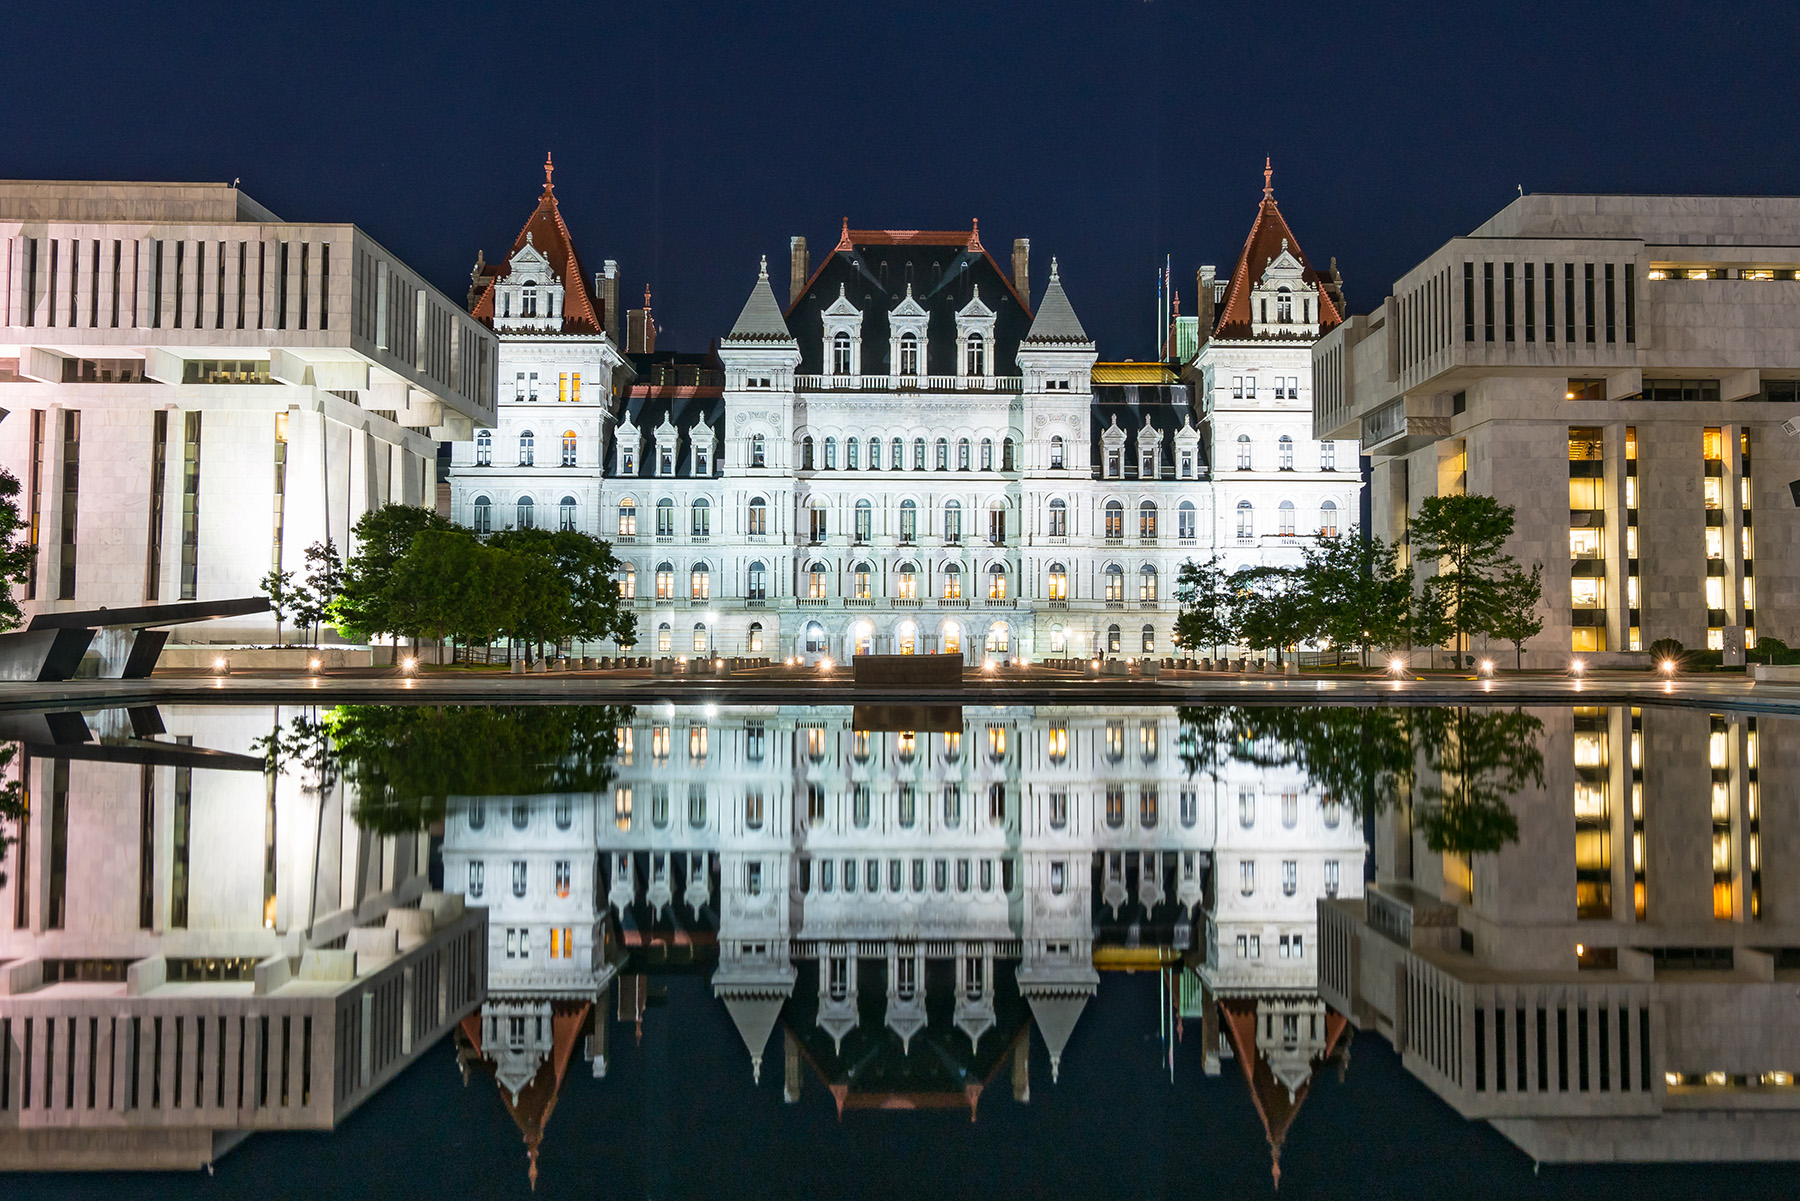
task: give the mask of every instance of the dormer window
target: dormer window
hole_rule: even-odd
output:
[[[521,288],[521,317],[537,317],[538,298],[535,281],[527,281]]]
[[[699,444],[694,446],[694,465],[693,472],[696,477],[707,477],[711,475],[710,466],[710,446],[703,444]]]
[[[900,348],[899,373],[906,376],[916,376],[920,374],[919,363],[919,341],[915,335],[908,333],[900,338]]]
[[[1285,324],[1293,321],[1293,300],[1292,293],[1286,288],[1281,288],[1277,294],[1277,322]]]
[[[1139,473],[1141,479],[1153,479],[1157,476],[1156,461],[1156,452],[1152,449],[1141,451]]]
[[[833,336],[832,351],[832,375],[851,375],[851,340],[848,332],[840,332]]]
[[[1115,479],[1120,478],[1122,471],[1122,452],[1120,448],[1110,447],[1107,451],[1107,477]]]
[[[985,339],[979,334],[970,334],[965,343],[965,374],[969,376],[985,376],[987,372],[987,348]]]
[[[635,459],[635,447],[621,443],[619,450],[619,456],[618,471],[623,476],[628,476],[636,474]]]
[[[658,476],[671,476],[675,473],[674,460],[674,445],[665,443],[659,446],[658,469]]]

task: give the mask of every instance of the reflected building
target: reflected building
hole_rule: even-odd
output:
[[[268,741],[297,711],[175,708],[9,716],[0,734],[21,747],[15,761],[29,807],[25,820],[10,827],[0,892],[0,1170],[203,1167],[255,1130],[330,1129],[480,1002],[485,985],[485,912],[427,887],[428,842],[423,835],[378,836],[356,825],[354,792],[290,743],[273,749]]]
[[[579,1049],[592,1076],[605,1074],[609,1025],[640,1021],[658,974],[702,967],[744,1042],[753,1076],[779,1053],[786,1096],[797,1100],[809,1075],[844,1109],[960,1107],[974,1115],[984,1090],[1000,1086],[1027,1100],[1032,1029],[1045,1045],[1053,1080],[1103,970],[1168,972],[1173,1026],[1178,988],[1203,1019],[1208,1069],[1243,1058],[1261,1107],[1290,1115],[1335,1039],[1315,987],[1316,899],[1329,892],[1360,897],[1365,851],[1357,815],[1321,795],[1299,768],[1267,768],[1223,754],[1209,771],[1190,766],[1178,715],[1166,708],[951,707],[880,710],[774,705],[641,708],[619,731],[615,778],[607,795],[453,799],[444,821],[444,887],[490,908],[488,1002],[463,1028],[464,1061],[494,1073],[535,1163],[544,1123]]]
[[[1800,835],[1791,722],[1765,716],[1617,706],[1536,711],[1544,726],[1542,779],[1512,797],[1518,840],[1489,855],[1435,854],[1403,805],[1382,815],[1375,824],[1376,884],[1361,901],[1347,895],[1320,903],[1321,993],[1333,1009],[1390,1040],[1411,1072],[1465,1117],[1485,1120],[1536,1159],[1563,1162],[1774,1159],[1790,1157],[1800,1128],[1800,1032],[1793,1001],[1800,978],[1800,889],[1781,867]]]

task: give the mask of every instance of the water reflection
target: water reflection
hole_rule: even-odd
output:
[[[9,720],[29,817],[15,825],[0,909],[0,1165],[197,1166],[256,1129],[328,1128],[448,1031],[467,1079],[486,1078],[520,1134],[518,1171],[533,1178],[558,1099],[578,1073],[605,1083],[615,1038],[635,1039],[677,978],[698,976],[731,1026],[740,1081],[775,1075],[790,1101],[818,1089],[839,1112],[1029,1104],[1033,1088],[1083,1089],[1063,1064],[1108,972],[1150,972],[1162,997],[1152,1027],[1166,1072],[1197,1067],[1255,1108],[1275,1174],[1318,1072],[1346,1067],[1352,1030],[1377,1030],[1445,1102],[1548,1159],[1766,1157],[1786,1152],[1800,1030],[1788,1012],[1800,963],[1799,894],[1763,858],[1800,834],[1777,720],[1677,710],[1581,709],[838,707],[170,708]]]

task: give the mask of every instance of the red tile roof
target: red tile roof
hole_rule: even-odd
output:
[[[1271,183],[1272,170],[1266,162],[1263,197],[1243,250],[1231,276],[1224,302],[1219,308],[1213,335],[1222,338],[1248,338],[1252,336],[1252,317],[1249,295],[1270,261],[1282,253],[1284,240],[1287,249],[1302,266],[1304,280],[1317,288],[1321,334],[1342,322],[1342,316],[1317,272],[1311,266],[1277,207]]]
[[[545,1129],[555,1106],[577,1043],[585,1031],[590,1002],[556,1002],[551,1006],[552,1049],[535,1076],[514,1099],[503,1086],[499,1091],[504,1105],[520,1130],[528,1152],[528,1178],[534,1191],[537,1178],[539,1153]],[[466,1016],[460,1024],[461,1031],[480,1057],[486,1058],[482,1045],[480,1016],[478,1012]]]
[[[598,335],[604,327],[604,309],[591,295],[588,277],[581,265],[568,229],[561,216],[551,181],[553,166],[547,154],[544,185],[535,209],[521,230],[506,257],[507,262],[493,264],[495,282],[510,273],[510,259],[530,240],[560,277],[564,290],[562,333]],[[494,318],[494,287],[490,281],[473,310],[473,317],[492,326]]]
[[[1219,1002],[1222,1026],[1249,1086],[1253,1103],[1262,1121],[1271,1151],[1273,1181],[1278,1190],[1280,1182],[1280,1154],[1288,1132],[1310,1090],[1310,1079],[1292,1094],[1275,1076],[1258,1049],[1255,1035],[1257,1019],[1256,1002],[1246,999],[1227,999]],[[1315,1070],[1321,1062],[1331,1059],[1346,1031],[1347,1020],[1334,1011],[1327,1010],[1325,1016],[1326,1037],[1323,1052],[1313,1063]]]

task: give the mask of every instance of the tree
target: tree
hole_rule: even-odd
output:
[[[1541,632],[1544,622],[1537,609],[1541,596],[1542,564],[1536,565],[1527,573],[1515,563],[1506,568],[1495,584],[1487,633],[1515,645],[1516,669],[1522,669],[1522,648],[1525,641]]]
[[[1309,636],[1316,625],[1315,611],[1298,585],[1298,577],[1295,569],[1273,566],[1249,566],[1234,571],[1228,578],[1230,623],[1239,639],[1251,649],[1274,649],[1277,667],[1281,665],[1283,649]]]
[[[266,594],[277,625],[277,648],[282,644],[282,624],[285,617],[294,611],[299,598],[294,586],[294,573],[272,569],[259,581],[259,586]]]
[[[1191,649],[1210,647],[1216,659],[1220,647],[1232,641],[1233,633],[1228,616],[1229,594],[1221,557],[1215,556],[1203,565],[1190,560],[1182,564],[1177,577],[1175,595],[1181,608],[1173,627],[1176,644]]]
[[[587,533],[573,530],[559,530],[552,536],[551,551],[569,590],[569,637],[586,641],[608,639],[621,644],[633,641],[636,629],[636,615],[621,605],[617,577],[621,567],[609,543]]]
[[[1417,709],[1415,722],[1419,743],[1436,781],[1420,787],[1419,827],[1430,851],[1466,854],[1491,853],[1518,839],[1518,822],[1507,801],[1529,782],[1542,789],[1544,758],[1537,739],[1543,728],[1541,720],[1521,710],[1483,710],[1461,707]]]
[[[312,645],[317,645],[321,624],[329,613],[342,588],[343,578],[342,562],[333,540],[327,540],[309,545],[304,552],[306,571],[304,582],[296,589],[298,598],[293,610],[296,620],[312,632]]]
[[[412,549],[416,536],[424,531],[453,529],[452,523],[425,507],[388,503],[364,514],[352,529],[355,550],[345,567],[341,589],[331,615],[340,629],[364,640],[382,634],[416,637],[419,631],[414,605],[426,599],[414,591],[395,587],[399,562]]]
[[[26,536],[26,523],[21,517],[16,499],[21,491],[19,481],[6,468],[0,468],[0,632],[14,629],[23,624],[23,614],[12,587],[28,579],[32,557],[32,549]]]
[[[1393,647],[1407,639],[1413,579],[1412,569],[1399,567],[1398,549],[1377,537],[1363,538],[1353,533],[1321,535],[1313,546],[1305,548],[1299,583],[1317,617],[1318,633],[1337,646],[1360,646],[1362,665],[1366,667],[1371,646]]]
[[[1439,561],[1439,573],[1425,580],[1426,595],[1434,595],[1454,639],[1453,653],[1460,664],[1468,634],[1488,630],[1494,608],[1496,581],[1513,562],[1501,549],[1514,528],[1513,509],[1484,494],[1425,497],[1411,527],[1411,541],[1416,561]]]

